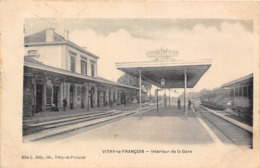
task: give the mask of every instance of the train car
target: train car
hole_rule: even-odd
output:
[[[201,95],[201,103],[206,106],[210,108],[216,109],[219,110],[224,110],[229,102],[229,100],[230,90],[225,88],[218,88],[216,89],[212,90],[214,91],[207,92]]]
[[[201,94],[201,101],[202,105],[204,105],[210,108],[216,109],[223,110],[230,108],[235,112],[241,117],[245,118],[249,121],[252,122],[253,110],[253,74],[252,74],[245,76],[236,80],[223,84],[220,88]]]
[[[246,76],[230,82],[222,85],[223,88],[227,88],[231,90],[230,94],[231,100],[231,106],[232,110],[238,114],[239,116],[247,118],[248,120],[252,120],[253,112],[253,74],[251,74]]]

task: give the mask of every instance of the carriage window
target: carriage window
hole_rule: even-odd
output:
[[[248,95],[247,91],[247,87],[244,87],[243,90],[243,96],[247,97]]]
[[[235,89],[235,96],[238,96],[239,92],[239,89]]]
[[[239,88],[239,96],[243,96],[243,88],[241,88],[243,87]]]
[[[252,97],[253,95],[253,90],[252,85],[248,87],[248,97]]]
[[[232,97],[234,97],[234,90],[231,90],[230,95]]]

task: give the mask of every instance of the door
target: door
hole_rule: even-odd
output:
[[[93,88],[91,88],[89,92],[89,103],[91,108],[93,108]]]
[[[70,101],[69,99],[70,105],[70,109],[73,109],[73,104],[74,92],[74,88],[72,84],[70,87]]]
[[[103,105],[106,105],[106,91],[103,91]]]
[[[53,89],[54,87],[53,98],[53,102],[56,106],[57,108],[58,106],[58,96],[59,90],[59,86],[54,86]]]
[[[100,91],[98,91],[97,94],[97,106],[100,107]]]
[[[38,84],[36,86],[36,113],[40,112],[41,110],[42,112],[42,108],[43,96],[43,85],[39,84]]]
[[[84,102],[85,104],[85,90],[86,90],[84,86],[83,85],[81,92],[82,90],[81,95],[81,108],[84,108],[85,107]]]

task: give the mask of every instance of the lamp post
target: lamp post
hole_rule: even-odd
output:
[[[165,86],[165,79],[162,78],[161,81],[161,86]],[[164,104],[164,108],[166,108],[166,87],[165,89],[165,97]]]

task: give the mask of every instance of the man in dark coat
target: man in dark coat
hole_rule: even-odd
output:
[[[178,109],[181,109],[181,102],[179,98],[177,102],[178,104]]]
[[[66,109],[67,103],[66,97],[63,101],[63,111],[67,110]]]
[[[192,103],[190,99],[189,98],[188,105],[189,111],[191,109],[191,105]]]

